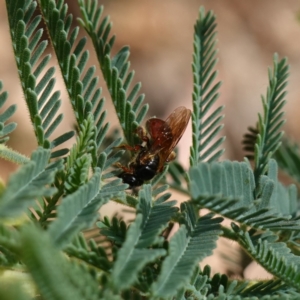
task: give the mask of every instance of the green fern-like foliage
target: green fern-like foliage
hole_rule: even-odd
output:
[[[55,68],[53,67],[47,69],[47,65],[51,57],[51,54],[45,55],[45,51],[48,43],[46,40],[42,40],[43,29],[38,29],[41,19],[41,15],[34,15],[37,5],[37,1],[19,1],[15,2],[7,1],[7,10],[13,47],[16,61],[24,95],[35,134],[39,145],[47,149],[57,147],[69,139],[73,136],[73,132],[67,132],[54,140],[50,141],[49,138],[62,121],[63,116],[61,113],[57,115],[59,109],[61,105],[60,92],[52,92],[55,84],[55,80],[54,76]],[[68,149],[61,149],[52,153],[52,157],[57,157],[67,153]]]
[[[210,254],[215,247],[215,243],[220,232],[220,227],[219,223],[224,219],[220,218],[212,219],[212,215],[207,215],[199,218],[192,206],[188,205],[182,206],[182,211],[185,215],[185,224],[183,224],[170,241],[169,248],[170,254],[163,263],[161,272],[157,280],[152,287],[153,294],[157,297],[166,298],[174,295],[177,290],[186,284],[191,277],[194,269],[197,265],[197,261],[201,260]],[[173,280],[181,283],[174,288]]]
[[[50,156],[50,150],[39,149],[33,153],[30,161],[26,164],[16,173],[11,177],[5,190],[1,196],[0,204],[1,210],[0,217],[5,218],[17,217],[24,212],[24,208],[28,207],[37,197],[48,196],[53,195],[56,191],[52,188],[46,186],[53,183],[55,172],[62,169],[62,161],[57,161],[53,163],[49,164],[48,163]]]
[[[16,163],[20,165],[28,162],[28,158],[20,153],[8,148],[6,144],[9,139],[9,135],[16,129],[17,125],[15,122],[8,122],[8,119],[12,117],[16,110],[16,105],[11,105],[3,111],[0,115],[0,157],[12,162]],[[0,110],[2,110],[7,101],[8,97],[8,93],[4,90],[2,93],[3,85],[2,81],[0,81]]]
[[[81,234],[74,237],[76,238],[63,249],[69,256],[85,262],[94,266],[99,269],[107,272],[111,270],[112,264],[110,257],[107,253],[104,246],[100,245],[93,239],[91,239],[87,242],[83,234]]]
[[[240,231],[238,227],[234,224],[233,228],[238,234],[241,243],[257,261],[258,261],[269,271],[276,275],[277,277],[282,279],[282,281],[287,283],[299,290],[299,283],[300,277],[298,271],[300,261],[299,257],[292,254],[290,249],[286,245],[285,243],[280,242],[276,242],[278,237],[276,235],[268,233],[262,234],[250,234],[244,231]]]
[[[210,267],[206,265],[202,271],[198,267],[192,279],[188,285],[177,294],[177,299],[205,299],[205,297],[213,299],[229,299],[233,300],[252,299],[296,299],[299,297],[299,293],[294,289],[289,287],[277,279],[258,282],[244,281],[239,282],[235,280],[229,281],[227,275],[216,274],[212,276]]]
[[[280,146],[274,155],[275,158],[278,163],[279,167],[291,177],[295,182],[299,183],[300,181],[300,168],[299,170],[300,162],[300,157],[299,144],[294,141],[285,138]]]
[[[242,163],[226,161],[222,163],[204,164],[191,169],[190,173],[191,183],[191,192],[194,202],[202,207],[205,207],[217,213],[246,225],[250,225],[254,228],[260,229],[263,228],[277,231],[286,228],[293,229],[299,231],[299,222],[297,218],[291,218],[295,213],[297,209],[297,199],[295,187],[292,185],[286,189],[277,181],[277,166],[275,161],[270,161],[269,172],[268,176],[264,177],[262,190],[260,199],[255,199],[252,194],[255,189],[254,174],[248,165],[242,161]],[[280,203],[283,197],[286,199],[286,203]]]
[[[194,89],[193,94],[193,112],[192,116],[193,136],[193,143],[191,148],[190,165],[194,166],[201,162],[206,160],[213,161],[219,158],[225,150],[217,150],[224,140],[224,137],[219,138],[215,141],[213,141],[223,126],[219,124],[223,117],[220,113],[223,111],[223,106],[216,108],[211,114],[210,110],[217,100],[219,95],[218,90],[221,84],[220,82],[214,83],[217,73],[214,69],[217,62],[216,57],[217,52],[215,48],[216,44],[215,38],[216,34],[215,29],[216,28],[215,15],[211,12],[205,13],[204,8],[200,8],[199,17],[195,25],[194,41],[193,68]]]
[[[287,80],[289,68],[287,64],[287,59],[278,60],[278,55],[275,53],[273,63],[273,70],[269,69],[269,86],[267,90],[266,96],[262,96],[263,111],[263,115],[259,114],[258,117],[258,121],[257,130],[250,129],[251,134],[247,136],[244,143],[247,145],[246,150],[250,150],[254,150],[254,156],[255,167],[254,171],[256,184],[258,183],[261,175],[264,175],[267,171],[268,162],[272,156],[280,146],[283,133],[281,129],[284,123],[283,116],[284,115],[283,108],[285,104],[285,99],[286,93],[285,89],[287,85]],[[251,149],[251,142],[255,139],[254,147]]]
[[[7,123],[7,120],[15,113],[16,109],[16,105],[10,105],[4,112],[0,114],[0,143],[2,144],[6,143],[9,139],[8,135],[12,133],[15,129],[17,125],[17,124],[13,122]],[[0,110],[6,102],[8,97],[8,96],[7,92],[1,92],[3,88],[3,84],[0,80],[0,93],[1,91],[0,98]]]
[[[278,180],[278,166],[283,169],[297,182],[299,178],[297,167],[299,160],[298,148],[289,142],[280,145],[285,90],[288,67],[285,59],[280,60],[275,56],[273,70],[269,72],[269,88],[263,102],[264,115],[259,117],[258,126],[245,137],[246,149],[254,160],[254,169],[249,162],[218,161],[224,150],[219,148],[225,138],[220,136],[223,107],[217,105],[219,82],[215,83],[216,75],[216,15],[201,8],[195,25],[193,62],[194,88],[192,98],[193,111],[192,116],[193,142],[190,151],[190,169],[186,170],[176,160],[168,164],[153,179],[137,189],[131,190],[117,176],[119,171],[113,167],[125,152],[119,148],[122,138],[108,135],[109,123],[106,119],[105,101],[102,97],[95,66],[89,66],[89,53],[86,47],[87,37],[79,38],[79,29],[63,0],[6,1],[11,39],[21,85],[38,146],[29,158],[6,146],[10,134],[16,129],[16,123],[9,121],[18,107],[11,105],[0,81],[0,157],[20,164],[19,168],[6,183],[0,182],[0,298],[21,300],[38,299],[107,299],[111,300],[132,299],[200,299],[256,300],[261,299],[300,299],[299,255],[300,225],[297,188],[293,184],[286,186]],[[140,91],[140,83],[131,86],[135,72],[129,70],[129,47],[124,47],[113,56],[114,36],[110,34],[112,26],[102,7],[94,0],[77,0],[82,15],[78,20],[91,40],[126,141],[130,146],[140,142],[133,133],[143,120],[148,108]],[[274,275],[274,279],[250,281],[229,278],[226,274],[213,274],[209,265],[201,269],[198,264],[213,253],[221,236],[239,244],[250,258]],[[61,126],[62,115],[60,107],[59,91],[53,91],[55,82],[54,67],[48,68],[47,40],[42,40],[41,21],[45,24],[61,76],[69,97],[76,122],[74,132],[66,132]],[[98,213],[111,200],[131,210],[129,222],[118,214],[112,217]],[[172,194],[172,188],[182,193],[187,198],[178,205]],[[61,149],[63,143],[74,135],[74,140],[69,149]],[[63,132],[59,137],[53,138],[56,128]],[[231,221],[230,226],[223,222],[223,217]]]
[[[143,120],[148,110],[148,105],[143,105],[144,95],[138,95],[141,85],[140,83],[135,84],[132,88],[130,87],[134,76],[134,72],[129,70],[130,64],[128,60],[129,54],[129,48],[125,45],[116,55],[112,57],[111,52],[115,40],[115,36],[109,37],[112,25],[109,21],[109,17],[105,17],[101,19],[103,11],[103,6],[97,8],[97,0],[87,1],[79,0],[79,4],[82,14],[82,18],[78,20],[91,38],[96,51],[101,70],[105,80],[118,116],[125,137],[128,144],[132,145],[136,142],[135,137],[132,133]]]

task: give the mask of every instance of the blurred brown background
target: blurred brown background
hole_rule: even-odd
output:
[[[226,158],[242,160],[243,155],[241,144],[242,137],[249,125],[254,125],[257,119],[257,113],[262,111],[260,95],[265,95],[268,81],[267,74],[267,67],[272,65],[273,52],[278,52],[280,57],[287,56],[291,67],[290,79],[288,89],[287,103],[285,107],[287,120],[285,131],[295,139],[300,140],[299,122],[300,74],[300,23],[298,19],[300,8],[300,2],[295,0],[282,1],[278,0],[251,1],[229,0],[184,1],[158,0],[147,1],[131,0],[106,0],[98,2],[105,5],[105,14],[109,14],[113,23],[112,32],[117,35],[115,47],[119,49],[124,45],[131,45],[131,66],[136,72],[135,81],[142,81],[142,90],[146,95],[146,100],[150,105],[149,116],[165,117],[175,108],[181,104],[191,108],[192,80],[191,64],[192,58],[193,26],[198,15],[198,9],[203,4],[207,10],[212,9],[217,14],[219,59],[218,65],[219,77],[223,82],[220,92],[219,105],[226,105],[223,135],[226,135]],[[4,1],[0,1],[0,33],[1,37],[0,58],[0,78],[4,83],[4,89],[10,92],[9,102],[18,104],[17,118],[19,125],[11,140],[11,146],[25,154],[30,154],[35,147],[34,138],[29,130],[31,130],[19,83],[11,46]],[[190,132],[185,134],[180,144],[180,160],[187,166],[190,140]],[[72,128],[72,115],[70,115],[68,100],[64,92],[62,98],[66,116],[64,123],[64,130]],[[14,166],[0,160],[0,175],[5,179]],[[104,86],[110,120],[115,127],[117,121]],[[78,15],[77,1],[68,1],[72,14]],[[91,64],[97,64],[93,50],[91,50]],[[58,89],[62,86],[58,75]]]

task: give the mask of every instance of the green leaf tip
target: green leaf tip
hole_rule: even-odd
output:
[[[194,48],[192,68],[193,72],[194,88],[192,97],[193,101],[192,126],[193,132],[192,141],[192,145],[190,149],[190,165],[194,166],[203,161],[216,161],[223,153],[225,149],[219,149],[226,137],[217,137],[224,126],[220,123],[225,116],[220,114],[223,110],[222,105],[213,111],[210,110],[216,102],[219,96],[218,90],[221,85],[221,82],[214,83],[217,73],[214,69],[217,62],[216,56],[217,52],[216,48],[215,31],[216,25],[215,20],[215,16],[211,10],[207,14],[202,6],[199,11],[199,16],[194,27]]]

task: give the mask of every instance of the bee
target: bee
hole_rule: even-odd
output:
[[[174,151],[173,151],[185,131],[192,111],[182,106],[174,110],[171,114],[165,121],[158,118],[151,118],[147,120],[145,128],[139,126],[136,132],[142,141],[142,143],[134,146],[124,145],[118,146],[121,148],[132,151],[136,154],[131,162],[126,167],[117,162],[116,166],[124,171],[117,176],[123,180],[123,182],[128,184],[130,189],[140,186],[146,181],[151,180],[154,176],[162,171],[165,164],[175,159],[176,155]]]

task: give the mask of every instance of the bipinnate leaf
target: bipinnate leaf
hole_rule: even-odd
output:
[[[244,162],[233,162],[229,161],[209,163],[203,163],[190,169],[190,189],[193,202],[201,207],[205,207],[213,212],[240,223],[259,229],[265,228],[274,231],[287,229],[300,230],[299,222],[297,218],[291,219],[291,216],[295,214],[296,198],[295,186],[284,187],[277,181],[277,165],[274,160],[270,160],[268,166],[269,174],[261,176],[259,195],[258,199],[254,199],[255,182],[253,172],[248,164]],[[284,204],[282,200],[283,196],[286,200]]]
[[[258,115],[258,120],[256,128],[250,128],[250,133],[245,136],[244,143],[246,145],[245,149],[250,152],[247,156],[250,158],[254,158],[254,176],[256,184],[256,189],[255,193],[259,192],[260,186],[259,187],[260,177],[268,172],[268,165],[271,158],[281,145],[281,141],[283,134],[282,128],[285,122],[283,108],[286,102],[285,98],[287,93],[286,89],[287,83],[287,79],[289,75],[289,66],[286,58],[279,60],[278,55],[274,53],[273,64],[273,68],[268,69],[269,85],[265,96],[262,96],[263,113]]]
[[[143,216],[140,214],[138,214],[135,220],[131,225],[127,233],[126,239],[118,253],[118,257],[114,265],[112,272],[112,277],[115,289],[116,290],[122,290],[127,288],[137,280],[138,273],[147,263],[151,262],[160,257],[165,255],[166,251],[163,249],[147,249],[144,244],[142,248],[138,246],[140,241],[142,237],[142,232]]]
[[[208,161],[216,161],[222,154],[225,150],[220,148],[226,137],[219,137],[219,134],[223,127],[220,123],[224,117],[222,114],[223,106],[216,107],[216,102],[219,96],[218,90],[222,82],[216,82],[217,72],[215,69],[217,63],[216,34],[216,15],[211,11],[205,12],[204,6],[199,9],[199,16],[194,27],[194,48],[192,68],[193,72],[193,85],[194,87],[192,96],[193,100],[192,127],[193,131],[192,140],[192,145],[190,148],[190,166],[196,166],[199,162]]]
[[[270,200],[263,206],[262,206],[263,202],[261,203],[260,207],[273,207],[275,209],[276,213],[280,214],[284,216],[297,216],[298,206],[297,189],[295,185],[292,184],[288,186],[283,185],[278,179],[278,165],[276,160],[270,158],[268,166],[268,172],[267,176],[262,176],[262,178],[267,177],[269,181],[271,180],[274,186],[274,190],[268,200]],[[283,198],[286,201],[282,201]]]
[[[38,145],[46,149],[50,148],[53,150],[51,158],[55,158],[60,157],[69,152],[67,148],[54,149],[71,138],[74,134],[74,131],[66,132],[54,139],[52,135],[62,122],[63,114],[59,112],[62,103],[59,91],[53,91],[56,79],[55,72],[55,67],[49,67],[51,56],[47,51],[48,40],[43,33],[44,29],[41,25],[42,17],[40,9],[37,9],[38,4],[36,0],[20,1],[12,1],[6,0],[6,6],[13,49],[16,63],[25,101]],[[0,117],[0,137],[9,133],[14,129],[14,124],[10,123],[1,129],[1,115]],[[2,116],[6,120],[13,112],[14,108],[12,105]],[[52,6],[49,1],[48,5]]]
[[[157,280],[152,286],[151,290],[154,297],[161,299],[167,299],[176,293],[176,291],[188,283],[197,264],[204,258],[210,255],[215,247],[218,236],[221,232],[219,223],[224,219],[218,218],[212,219],[212,215],[205,215],[207,216],[200,217],[193,226],[182,225],[180,228],[171,239],[169,245],[169,254],[163,263],[162,266],[161,272]]]
[[[190,189],[193,199],[203,199],[201,198],[216,196],[225,198],[241,200],[244,205],[249,205],[254,201],[253,192],[255,188],[255,184],[252,170],[248,164],[244,162],[228,161],[222,161],[224,162],[202,163],[190,169],[190,177],[191,181],[190,185]]]
[[[14,122],[7,122],[10,117],[14,114],[18,106],[14,105],[10,105],[6,110],[4,106],[8,98],[8,93],[5,91],[2,92],[3,85],[1,80],[0,83],[0,107],[1,111],[0,116],[0,144],[6,143],[9,139],[9,138],[8,134],[12,133],[18,125]]]
[[[278,241],[278,236],[271,232],[257,233],[249,231],[246,231],[242,229],[233,222],[231,225],[233,229],[237,234],[238,240],[242,247],[260,264],[268,271],[286,283],[300,291],[300,276],[299,272],[300,264],[300,259],[298,255],[293,254],[285,242]]]
[[[78,0],[81,13],[81,18],[77,19],[81,25],[86,31],[91,38],[104,79],[116,110],[119,121],[124,133],[124,136],[128,144],[133,145],[136,143],[136,136],[132,134],[137,127],[142,121],[146,115],[148,110],[148,104],[144,104],[144,95],[139,93],[141,87],[141,83],[137,83],[133,84],[134,71],[130,71],[130,63],[128,59],[130,54],[128,45],[123,47],[114,55],[112,55],[112,49],[115,40],[115,36],[110,34],[112,26],[108,16],[103,16],[103,6],[99,6],[99,1],[95,0]]]
[[[299,144],[292,139],[285,137],[282,142],[281,146],[279,148],[274,154],[274,158],[275,158],[277,163],[278,163],[279,168],[286,172],[294,181],[299,182],[300,182],[300,167],[299,169],[300,161],[300,157]]]
[[[101,193],[100,184],[101,173],[99,169],[96,169],[95,173],[88,183],[80,187],[77,191],[63,199],[61,204],[58,208],[57,213],[58,217],[49,227],[49,234],[54,240],[56,245],[63,247],[65,245],[71,240],[73,236],[81,230],[89,227],[96,221],[99,208],[104,204],[108,197],[102,197]]]
[[[23,212],[39,197],[49,197],[55,192],[55,188],[49,187],[53,182],[54,180],[55,173],[62,168],[62,161],[57,161],[49,164],[49,160],[51,154],[50,150],[39,148],[35,151],[34,151],[29,162],[21,167],[17,172],[10,177],[6,188],[0,197],[0,218],[9,218],[16,217]]]
[[[82,261],[99,269],[107,272],[111,270],[112,262],[108,254],[106,253],[105,244],[103,246],[98,244],[92,237],[87,241],[86,237],[83,233],[79,233],[81,234],[76,235],[74,239],[64,248],[64,252],[69,255],[69,256]]]
[[[142,232],[140,240],[138,243],[139,248],[148,246],[155,242],[157,238],[159,233],[165,228],[173,215],[177,212],[178,208],[174,207],[177,201],[165,201],[171,196],[166,194],[159,198],[155,201],[152,201],[151,185],[144,185],[142,189],[139,194],[139,203],[138,210],[142,213],[143,217]],[[164,199],[163,196],[169,196]],[[163,201],[160,201],[161,198]]]

